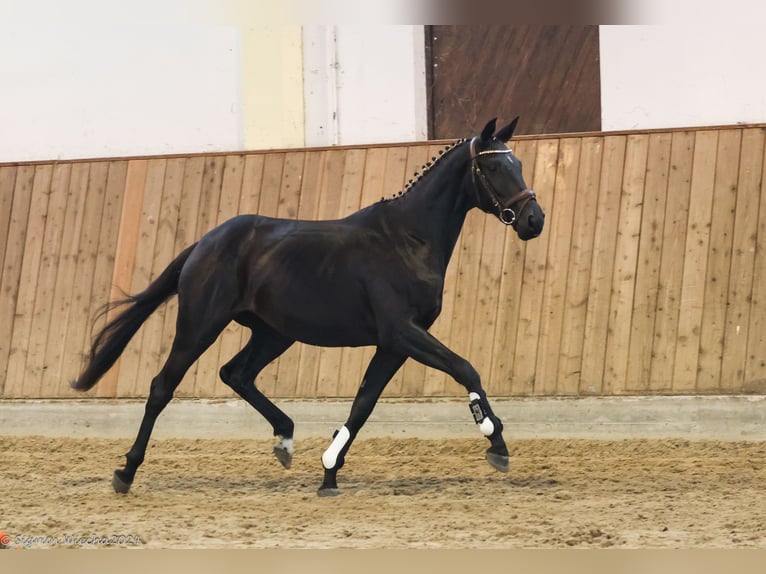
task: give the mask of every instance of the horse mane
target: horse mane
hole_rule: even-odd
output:
[[[423,165],[420,172],[415,172],[412,179],[409,180],[402,190],[390,197],[381,197],[380,203],[385,203],[401,199],[407,195],[433,168],[455,149],[468,140],[466,138],[457,140],[443,149],[439,151],[437,156],[432,156],[431,161]]]

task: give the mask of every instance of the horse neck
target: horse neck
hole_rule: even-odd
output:
[[[401,197],[384,204],[404,233],[414,235],[430,244],[441,257],[446,267],[463,226],[468,211],[476,205],[471,201],[470,188],[470,156],[466,143],[450,151],[432,167]]]

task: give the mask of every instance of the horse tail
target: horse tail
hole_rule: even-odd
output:
[[[94,338],[86,366],[78,378],[70,383],[71,388],[80,391],[86,391],[92,388],[113,365],[122,353],[133,336],[152,313],[171,296],[177,293],[179,276],[184,265],[197,244],[195,243],[180,253],[157,278],[142,292],[124,299],[107,304],[98,316],[116,308],[126,306],[125,310],[107,324]]]

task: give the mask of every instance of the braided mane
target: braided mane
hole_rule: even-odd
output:
[[[420,172],[415,172],[412,177],[404,187],[404,189],[395,194],[391,197],[382,197],[380,202],[387,202],[399,199],[407,195],[418,182],[452,151],[459,146],[467,141],[466,139],[460,139],[448,145],[442,150],[439,151],[437,156],[432,156],[431,161],[423,165]]]

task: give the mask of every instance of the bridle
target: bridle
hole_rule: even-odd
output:
[[[471,167],[472,179],[478,203],[482,205],[482,199],[480,195],[480,187],[484,190],[496,211],[496,215],[503,224],[516,227],[517,221],[517,214],[521,213],[528,202],[537,197],[533,189],[526,188],[512,196],[507,202],[507,207],[503,206],[491,183],[478,165],[478,157],[493,154],[511,154],[511,149],[493,150],[487,150],[477,153],[475,152],[477,136],[470,140]]]

